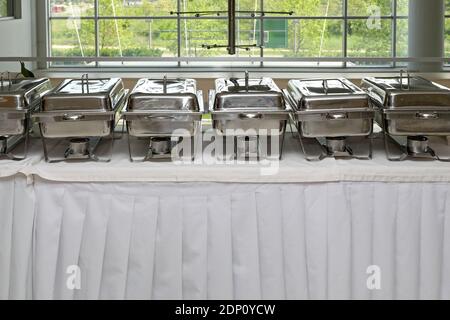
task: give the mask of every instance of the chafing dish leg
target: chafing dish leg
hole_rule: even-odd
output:
[[[318,142],[316,138],[305,138],[302,133],[301,129],[297,122],[294,122],[295,127],[297,128],[298,134],[298,142],[301,150],[306,160],[311,162],[316,161],[320,161],[327,157],[327,153],[322,144]]]
[[[388,134],[386,132],[384,135],[384,142],[386,153],[387,159],[390,161],[402,161],[407,160],[408,156],[407,150]],[[401,154],[398,156],[393,156],[392,150],[392,146],[395,146],[396,151],[397,149],[397,154]]]
[[[408,153],[406,149],[394,139],[393,139],[387,131],[387,121],[384,113],[382,114],[381,123],[382,127],[384,144],[385,148],[386,156],[389,161],[403,161],[407,159],[408,157]],[[392,147],[391,149],[392,145],[395,146],[396,150],[397,150],[397,154],[401,154],[398,157],[392,156],[392,151],[391,153]]]
[[[373,139],[371,135],[364,138],[369,140],[367,144],[368,145],[368,149],[367,156],[355,156],[353,157],[359,160],[371,160],[373,156]]]
[[[129,153],[129,158],[130,162],[136,162],[136,161],[133,156],[132,148],[131,144],[132,145],[131,139],[130,130],[128,123],[128,121],[125,121],[124,126],[126,128],[127,136],[128,149]],[[144,160],[140,161],[143,162]]]
[[[0,137],[0,158],[2,158],[14,161],[22,161],[27,157],[29,141],[29,123],[27,118],[24,125],[24,135],[19,135],[6,137],[4,136]],[[19,156],[14,155],[17,153],[12,154],[12,151],[17,151],[18,147],[23,141],[23,149],[18,151]]]
[[[281,140],[279,148],[279,160],[283,159],[282,158],[284,147],[285,137],[287,125],[287,122],[289,121],[285,121],[284,124],[283,131],[280,138]],[[291,129],[292,131],[292,128]]]
[[[435,159],[442,162],[450,162],[450,158],[444,158],[439,156],[435,154]]]
[[[107,163],[111,162],[113,154],[114,144],[115,139],[114,136],[114,132],[113,132],[106,138],[109,141],[108,146],[107,157],[103,159],[98,158],[94,151],[100,143],[105,138],[101,138],[97,140],[93,147],[91,148],[90,157],[89,159],[93,161]]]
[[[292,137],[295,138],[296,138],[296,136],[298,133],[298,131],[295,131],[293,130],[292,121],[291,119],[287,120],[289,121],[289,125]]]
[[[7,153],[7,137],[0,137],[0,152],[2,155],[6,155]]]

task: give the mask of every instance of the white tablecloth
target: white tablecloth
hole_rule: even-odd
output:
[[[115,142],[114,157],[110,163],[56,163],[48,164],[43,161],[39,142],[35,141],[32,154],[33,164],[25,167],[20,171],[29,177],[38,176],[44,179],[53,181],[92,182],[184,182],[283,183],[325,182],[354,181],[413,182],[450,182],[450,164],[436,161],[419,161],[393,162],[387,161],[381,139],[375,139],[374,159],[369,161],[353,160],[337,160],[329,158],[319,162],[307,162],[299,150],[298,140],[289,133],[286,137],[286,141],[282,161],[278,163],[254,164],[217,164],[214,158],[207,152],[197,158],[198,162],[191,164],[180,164],[161,162],[131,163],[129,159],[126,138]]]
[[[36,211],[33,280],[33,297],[47,299],[58,298],[119,299],[128,298],[151,299],[327,299],[374,298],[423,299],[450,298],[450,200],[449,185],[445,183],[424,183],[418,184],[376,183],[270,184],[174,183],[162,184],[60,183],[36,182]],[[68,291],[66,268],[75,264],[81,268],[81,290]],[[368,290],[366,270],[371,264],[381,267],[381,290]]]
[[[43,162],[38,142],[34,143],[30,159],[21,163],[0,162],[0,202],[0,299],[34,298],[53,299],[140,298],[144,299],[251,298],[295,299],[300,298],[388,298],[450,298],[450,167],[448,163],[428,162],[389,163],[378,148],[373,161],[338,161],[328,159],[320,163],[307,163],[299,153],[294,142],[290,139],[278,174],[264,176],[257,165],[220,166],[182,165],[163,163],[128,163],[124,140],[117,143],[113,161],[108,164],[91,163],[47,164]],[[381,290],[367,290],[367,270],[369,265],[377,265],[381,271]],[[81,290],[69,290],[67,268],[73,265],[79,266],[81,273]]]
[[[19,175],[6,178],[0,178],[0,283],[0,299],[24,299],[32,297],[31,293],[32,247],[34,213],[34,189],[32,185],[28,185],[25,177]]]

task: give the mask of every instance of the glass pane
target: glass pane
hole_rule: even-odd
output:
[[[187,19],[181,21],[181,56],[186,57],[230,57],[226,48],[214,48],[208,49],[203,47],[203,45],[211,45],[228,46],[228,33],[226,20],[209,20],[205,19],[197,20]],[[256,31],[255,33],[256,23],[253,19],[245,19],[237,22],[237,30],[236,45],[252,45],[257,44]],[[241,48],[236,48],[236,57],[260,57],[260,48],[251,48],[248,50]],[[232,63],[231,62],[226,65],[236,64],[241,66],[246,63],[239,62]]]
[[[350,20],[348,26],[348,57],[392,57],[392,43],[391,19],[379,19],[377,24],[372,24],[364,19],[358,19],[354,20]]]
[[[351,16],[371,16],[369,17],[384,16],[391,15],[392,11],[392,4],[391,0],[348,0],[348,15]]]
[[[397,57],[408,57],[408,19],[398,19],[397,22]]]
[[[60,57],[80,57],[95,56],[94,21],[90,20],[74,19],[69,19],[59,20],[50,20],[51,40],[51,56]],[[73,63],[53,63],[58,65],[75,64]]]
[[[297,20],[290,20],[282,32],[281,24],[276,28],[271,25],[265,25],[265,34],[265,39],[264,56],[273,57],[342,57],[343,38],[342,21],[338,20],[317,19],[311,20]]]
[[[409,0],[397,0],[397,15],[400,16],[408,16],[409,12],[409,4],[408,6]]]
[[[0,17],[7,17],[8,15],[8,1],[6,0],[0,0]]]
[[[177,55],[177,24],[175,20],[147,19],[131,20],[127,19],[109,20],[99,20],[99,44],[100,56],[111,57],[128,57],[133,56],[156,57],[173,57]]]
[[[65,17],[78,17],[95,16],[95,11],[94,0],[49,0],[50,10],[50,14],[52,17],[56,17],[60,16]]]
[[[188,12],[196,12],[213,11],[210,13],[204,15],[211,16],[215,16],[215,11],[228,11],[228,0],[218,0],[214,1],[208,0],[198,0],[194,1],[190,0],[180,0],[181,11]],[[236,11],[247,11],[241,14],[239,12],[238,15],[248,16],[250,12],[249,11],[253,12],[260,10],[260,0],[236,0]],[[225,13],[221,13],[220,15],[225,17],[228,15]]]
[[[445,21],[445,57],[448,58],[450,57],[450,18],[446,18]]]
[[[295,1],[287,0],[264,0],[264,11],[294,11],[294,16],[343,16],[343,0],[299,0]]]
[[[177,11],[177,0],[99,0],[99,16],[104,16],[170,16],[170,11]]]
[[[197,1],[184,0],[180,0],[181,7],[181,11],[185,12],[187,11],[191,12],[206,11],[224,11],[228,10],[228,4],[226,0],[207,1],[203,0]]]
[[[289,20],[287,27],[287,45],[282,47],[281,34],[276,35],[268,29],[264,30],[270,32],[268,37],[270,41],[265,43],[264,56],[267,57],[292,58],[303,57],[343,57],[343,22],[339,20],[316,19],[312,20],[295,20]],[[343,66],[341,62],[275,62],[266,62],[265,66],[282,67],[338,67]],[[277,35],[279,39],[272,39]]]

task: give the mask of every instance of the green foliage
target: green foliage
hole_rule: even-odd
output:
[[[176,19],[126,19],[99,19],[99,48],[101,56],[157,56],[172,57],[178,55],[177,24]],[[287,31],[288,47],[274,50],[266,48],[264,56],[295,57],[343,57],[343,36],[344,30],[343,19],[311,19],[290,20]],[[225,49],[204,49],[201,45],[225,45],[227,41],[227,20],[199,19],[180,20],[181,56],[227,56]],[[349,19],[347,45],[349,57],[383,57],[390,56],[392,52],[392,19],[382,19],[379,29],[370,28],[366,19]],[[52,20],[52,55],[74,56],[83,54],[86,56],[93,55],[95,27],[93,20],[82,19],[71,26],[69,20]],[[170,16],[170,11],[177,11],[177,0],[98,0],[100,17],[127,16],[147,17],[152,16]],[[296,16],[318,17],[322,16],[343,17],[343,0],[264,0],[264,10],[269,11],[294,11]],[[370,16],[375,8],[379,8],[381,15],[391,16],[391,0],[348,0],[348,16]],[[181,0],[181,10],[192,11],[227,10],[227,0]],[[257,43],[256,35],[259,34],[254,19],[238,19],[238,44],[245,45]],[[407,20],[403,20],[397,35],[398,43],[398,54],[407,55]],[[94,16],[93,0],[70,1],[76,4],[77,12],[83,16]],[[238,10],[245,11],[260,10],[260,0],[237,0]],[[399,10],[402,15],[407,14],[407,0],[398,0]],[[259,48],[248,52],[239,49],[239,54],[243,56],[259,55]],[[62,0],[52,0],[53,4],[65,5],[70,2]],[[70,8],[64,12],[55,14],[70,17],[72,12]]]
[[[122,51],[123,56],[127,56],[154,57],[160,57],[163,55],[163,51],[159,49],[151,48],[132,47],[128,47]],[[81,56],[81,52],[79,48],[73,48],[69,49],[52,49],[52,55],[58,57],[64,56],[69,57],[77,57]],[[116,57],[120,56],[120,51],[116,48],[103,48],[100,52],[100,56],[107,57]],[[92,48],[87,48],[84,52],[85,56],[95,56],[95,50],[92,46]]]
[[[8,15],[8,5],[7,0],[0,0],[0,17],[4,17]]]

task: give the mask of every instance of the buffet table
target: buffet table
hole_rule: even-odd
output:
[[[199,163],[188,165],[169,163],[129,163],[125,138],[116,142],[113,160],[109,163],[68,163],[48,164],[43,161],[39,141],[33,142],[30,158],[22,162],[0,161],[0,195],[2,203],[0,214],[0,299],[304,299],[450,299],[450,164],[424,161],[387,162],[379,138],[375,142],[375,152],[373,161],[341,160],[327,159],[319,163],[307,163],[299,152],[296,140],[288,134],[283,161],[268,171],[257,164],[206,164],[207,156]],[[367,268],[375,264],[381,272],[381,288],[374,290],[367,289]],[[67,288],[69,266],[79,266],[81,288],[73,290]]]

